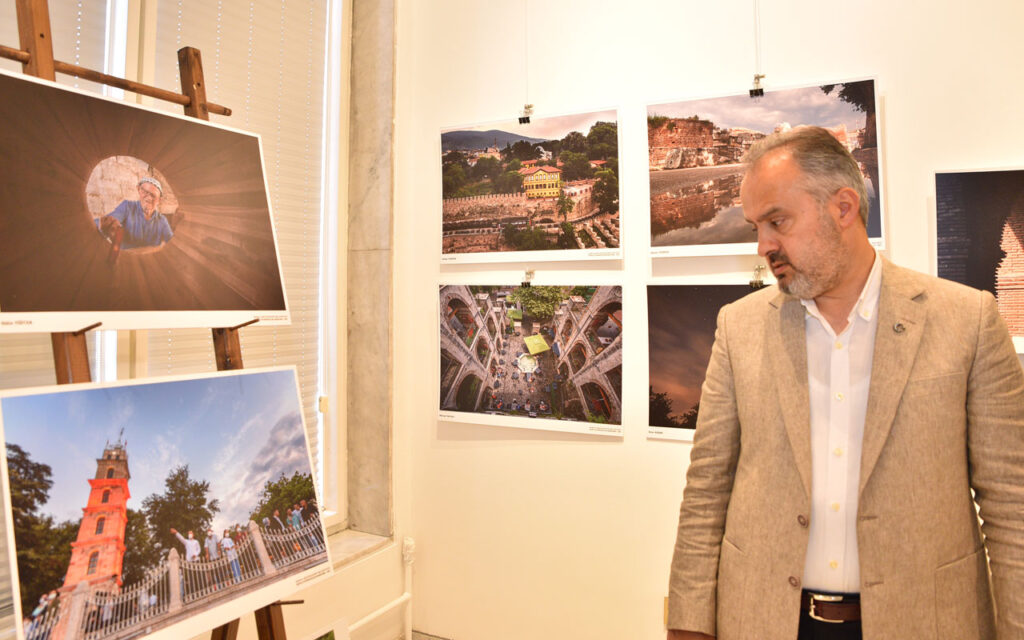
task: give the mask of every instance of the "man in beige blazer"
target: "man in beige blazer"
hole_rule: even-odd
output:
[[[745,217],[757,228],[759,249],[779,282],[722,308],[703,391],[671,570],[668,639],[779,640],[862,637],[866,640],[1024,640],[1024,373],[991,294],[897,267],[878,256],[867,239],[865,190],[855,160],[823,129],[801,128],[766,138],[748,154],[748,172],[741,191]]]

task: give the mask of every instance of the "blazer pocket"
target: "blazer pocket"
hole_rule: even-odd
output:
[[[717,591],[717,637],[724,640],[740,638],[745,626],[744,616],[749,609],[747,599],[746,589],[747,575],[745,554],[735,545],[723,537],[721,545]]]
[[[995,624],[993,604],[988,579],[988,570],[985,550],[982,548],[966,556],[938,568],[935,573],[937,630],[939,638],[955,638],[967,640],[989,640],[995,638]]]
[[[906,398],[925,394],[932,395],[938,398],[944,398],[960,389],[966,387],[966,373],[962,371],[956,371],[916,377],[908,380],[902,396]]]

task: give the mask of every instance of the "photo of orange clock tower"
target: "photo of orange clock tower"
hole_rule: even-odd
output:
[[[95,477],[89,480],[90,492],[76,540],[71,545],[72,553],[70,562],[61,591],[70,592],[82,581],[87,581],[93,586],[107,583],[121,585],[122,564],[125,551],[125,537],[127,518],[126,503],[130,496],[128,485],[130,475],[125,445],[120,437],[117,443],[105,445],[102,458],[97,460],[97,469]]]

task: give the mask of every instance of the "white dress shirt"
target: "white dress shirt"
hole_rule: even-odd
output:
[[[847,320],[847,326],[837,335],[812,300],[800,300],[806,309],[805,322],[810,409],[810,433],[812,470],[809,538],[803,580],[805,589],[856,594],[860,590],[860,582],[856,522],[861,453],[872,366],[881,278],[881,261],[876,251],[873,265],[863,289]]]

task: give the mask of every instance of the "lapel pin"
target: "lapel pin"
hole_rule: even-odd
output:
[[[900,334],[904,332],[906,328],[904,324],[900,322],[898,322],[894,324],[893,329],[895,333]]]

